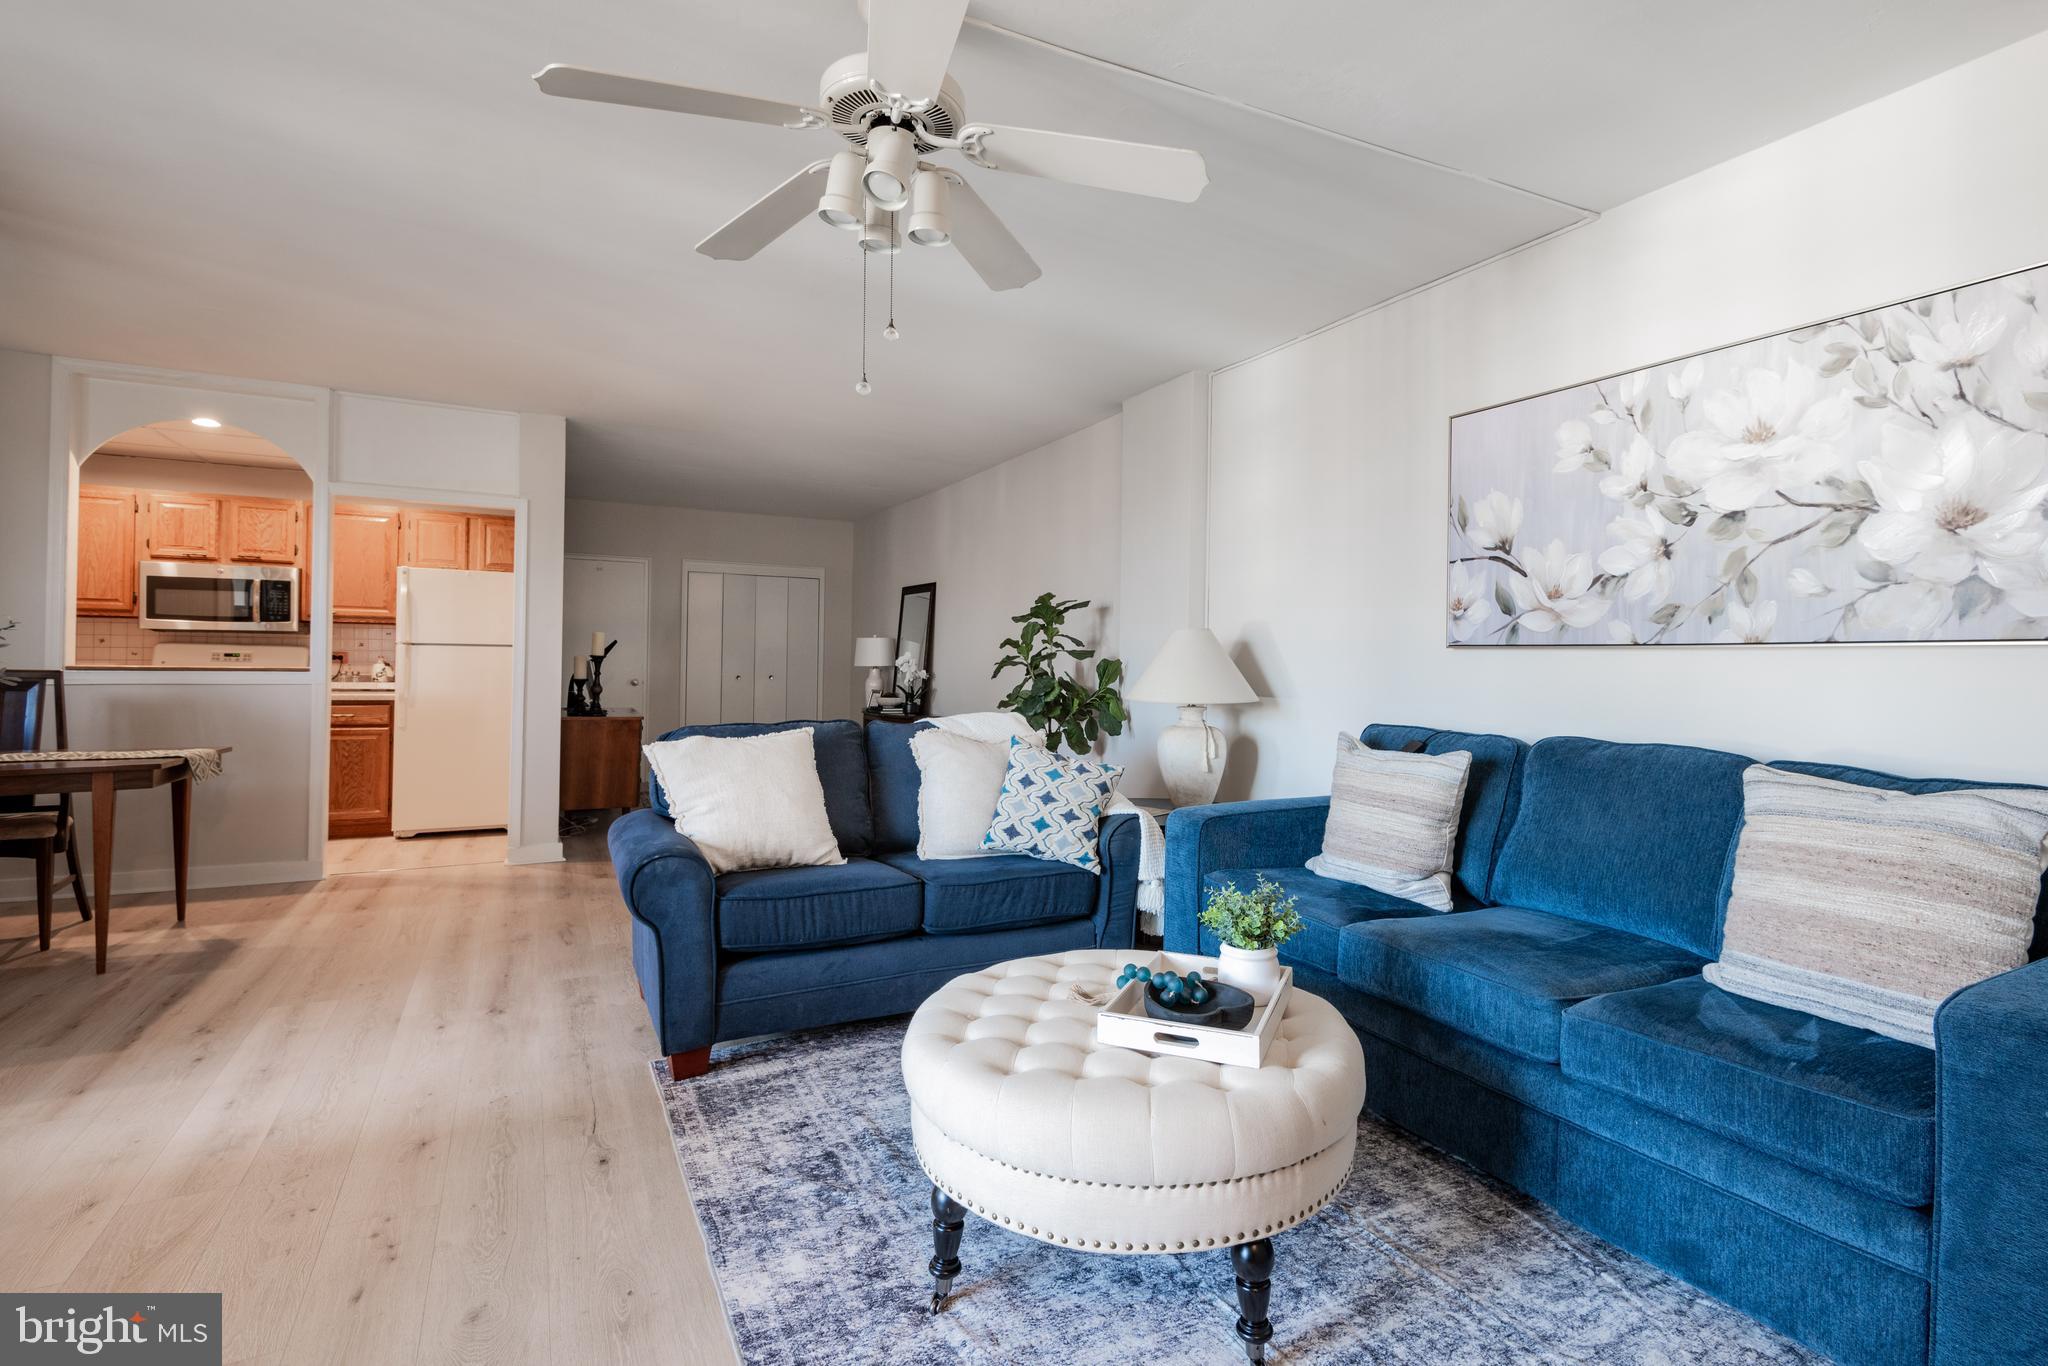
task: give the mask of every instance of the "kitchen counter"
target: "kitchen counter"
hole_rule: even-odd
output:
[[[330,698],[335,701],[389,701],[395,698],[395,682],[349,681],[330,681]]]

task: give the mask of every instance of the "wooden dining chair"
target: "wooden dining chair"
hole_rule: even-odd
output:
[[[39,804],[34,796],[0,796],[0,859],[34,859],[40,948],[48,950],[52,926],[56,855],[62,853],[66,858],[71,886],[82,921],[91,919],[91,910],[81,869],[70,794],[59,794],[54,804]],[[61,751],[70,748],[61,670],[12,670],[0,684],[0,753],[41,750],[45,714],[54,712],[55,748]]]

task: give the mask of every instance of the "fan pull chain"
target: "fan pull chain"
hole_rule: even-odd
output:
[[[867,372],[867,350],[868,342],[866,330],[868,311],[867,269],[869,252],[861,249],[861,314],[860,331],[861,353],[861,377],[854,387],[856,395],[867,396],[873,391]]]
[[[882,334],[884,338],[893,341],[899,338],[900,334],[895,322],[894,311],[894,284],[896,260],[900,252],[901,239],[896,235],[896,211],[890,211],[890,228],[891,238],[898,243],[898,250],[889,253],[888,293],[888,320]]]

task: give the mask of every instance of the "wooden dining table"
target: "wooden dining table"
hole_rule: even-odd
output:
[[[38,796],[74,793],[89,795],[92,815],[93,894],[96,974],[106,972],[110,913],[116,802],[116,792],[169,786],[174,854],[174,875],[177,922],[185,923],[187,904],[192,771],[187,759],[170,755],[126,758],[25,760],[0,763],[0,796]]]

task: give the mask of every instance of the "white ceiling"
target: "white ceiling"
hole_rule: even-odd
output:
[[[255,467],[300,469],[299,463],[290,454],[262,436],[233,427],[200,428],[185,420],[168,420],[130,429],[101,444],[93,454],[101,453],[212,464],[229,464]]]
[[[510,5],[431,0],[0,1],[11,58],[0,108],[0,346],[568,415],[573,494],[762,511],[854,517],[949,482],[1107,415],[1128,395],[1184,371],[1228,362],[1559,227],[1613,203],[2048,26],[2048,0],[1878,4],[1870,0],[1728,0],[1711,7],[1600,0],[1472,0],[1453,6],[1370,0],[1245,4],[1240,0],[974,0],[973,16],[1229,97],[1219,101],[971,25],[953,62],[972,118],[1194,146],[1209,158],[1211,189],[1192,207],[970,170],[976,185],[1046,269],[1026,290],[991,295],[951,251],[905,251],[896,285],[901,342],[870,341],[875,394],[858,398],[859,262],[850,237],[807,221],[748,264],[706,260],[690,244],[836,141],[830,136],[546,99],[526,76],[553,60],[808,102],[824,64],[863,45],[855,0],[527,0]],[[1339,130],[1329,137],[1233,104],[1234,100]]]

